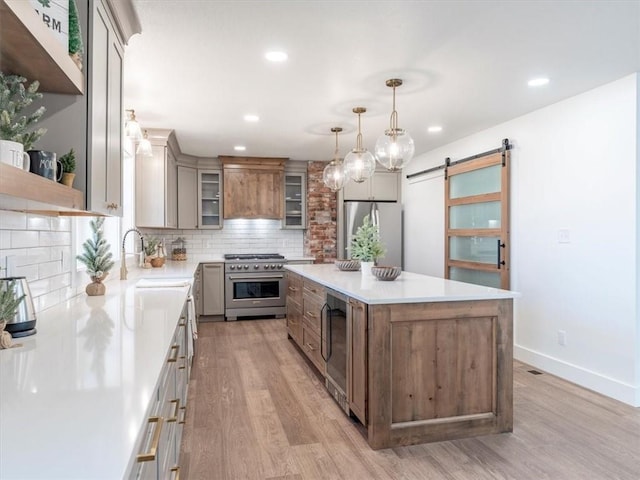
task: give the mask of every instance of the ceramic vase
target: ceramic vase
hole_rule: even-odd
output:
[[[373,261],[369,262],[361,261],[360,266],[362,277],[372,277],[371,269],[374,264],[374,262]]]

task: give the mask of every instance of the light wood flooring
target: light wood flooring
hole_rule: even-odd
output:
[[[345,416],[324,389],[323,385],[286,334],[284,319],[231,322],[201,323],[189,390],[189,400],[180,461],[180,478],[193,480],[244,479],[421,479],[629,479],[640,480],[640,409],[636,409],[586,390],[547,374],[533,375],[529,366],[516,362],[514,366],[514,433],[374,451],[366,444],[361,426]]]

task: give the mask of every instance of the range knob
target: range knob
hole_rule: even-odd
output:
[[[230,265],[229,268],[231,270],[235,270],[236,266],[235,268],[235,265]]]
[[[263,268],[265,269],[265,270],[269,268],[269,265],[268,264],[264,264]]]
[[[277,267],[278,269],[282,269],[283,268],[283,264],[278,264]]]
[[[255,264],[254,266],[254,270],[255,268],[256,270],[260,268],[261,267],[257,264]]]
[[[245,270],[248,270],[249,269],[249,265],[247,264],[245,264],[244,267]]]

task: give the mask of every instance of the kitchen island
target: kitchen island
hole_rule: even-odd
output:
[[[363,278],[361,272],[341,272],[333,265],[287,265],[288,286],[287,311],[288,332],[324,377],[328,373],[321,354],[327,349],[323,325],[326,294],[333,290],[347,297],[346,384],[346,402],[348,411],[358,417],[367,430],[368,443],[374,449],[513,431],[513,390],[512,367],[513,333],[513,299],[519,293],[405,272],[393,282],[383,282],[372,277]]]

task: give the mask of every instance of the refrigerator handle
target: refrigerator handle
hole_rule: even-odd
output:
[[[379,210],[376,202],[372,202],[370,208],[370,217],[371,223],[375,226],[380,227],[379,214]]]

